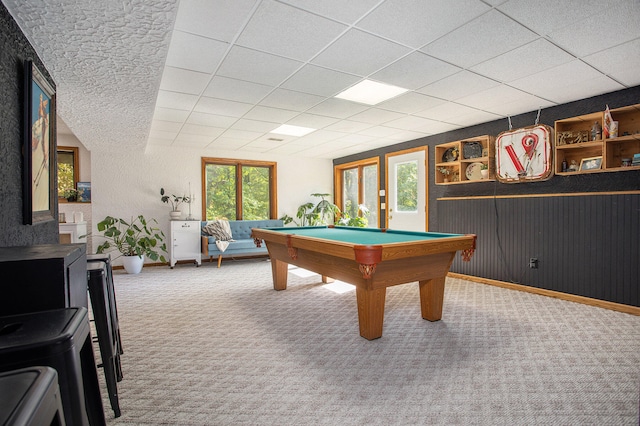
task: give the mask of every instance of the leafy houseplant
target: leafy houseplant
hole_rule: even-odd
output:
[[[162,202],[171,204],[172,210],[175,212],[180,211],[179,207],[181,203],[190,203],[190,197],[186,196],[177,196],[173,194],[170,196],[165,194],[164,188],[161,188],[160,192],[161,196],[161,200]]]
[[[305,203],[299,206],[296,215],[299,221],[287,215],[280,217],[284,224],[293,223],[298,226],[312,226],[325,225],[334,222],[338,226],[345,226],[366,227],[368,222],[366,216],[370,213],[364,204],[358,205],[358,210],[362,212],[362,216],[350,217],[347,212],[342,212],[338,206],[326,199],[330,194],[313,193],[312,196],[322,198],[315,206],[312,202]]]
[[[329,196],[330,194],[313,193],[312,196],[322,198],[315,206],[311,201],[300,206],[297,211],[296,216],[300,221],[296,223],[295,219],[285,214],[281,219],[286,225],[292,222],[298,226],[311,226],[324,225],[334,220],[336,214],[340,214],[340,209],[335,204],[324,198]]]
[[[96,253],[103,253],[109,249],[115,249],[123,256],[134,256],[139,257],[146,256],[150,259],[156,261],[167,262],[162,252],[167,253],[164,233],[159,228],[152,226],[158,222],[154,219],[146,220],[143,215],[139,215],[138,217],[129,221],[119,218],[108,216],[97,224],[98,230],[106,240],[96,248]]]
[[[68,189],[64,191],[64,198],[67,199],[68,202],[73,202],[77,201],[78,193],[78,191],[74,189]]]

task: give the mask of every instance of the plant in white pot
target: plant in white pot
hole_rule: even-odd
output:
[[[142,214],[137,217],[128,221],[108,216],[97,224],[97,228],[105,240],[96,249],[96,253],[103,253],[111,249],[117,250],[121,255],[125,269],[128,273],[135,274],[142,270],[145,256],[154,261],[160,260],[163,264],[166,260],[162,252],[167,253],[164,233],[152,224],[158,224],[155,219],[146,220]]]
[[[190,197],[186,196],[177,196],[173,194],[170,197],[167,193],[166,195],[163,187],[160,191],[161,197],[161,201],[165,203],[169,203],[172,207],[172,211],[170,212],[170,216],[171,220],[180,220],[182,213],[179,207],[181,203],[190,203]]]

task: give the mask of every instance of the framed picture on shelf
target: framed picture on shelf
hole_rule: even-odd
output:
[[[89,182],[77,182],[78,200],[80,202],[91,202],[91,183]]]
[[[24,60],[24,67],[23,90],[24,95],[23,114],[23,174],[22,178],[23,206],[23,224],[28,225],[57,219],[53,216],[57,199],[55,176],[55,132],[55,90],[31,60]]]
[[[603,157],[601,156],[597,156],[599,157],[595,157],[585,158],[581,160],[580,166],[579,170],[581,171],[596,170],[601,168],[602,161]]]

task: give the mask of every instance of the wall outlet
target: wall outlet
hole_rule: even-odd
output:
[[[536,258],[530,258],[529,263],[529,268],[534,269],[538,269],[538,259]]]

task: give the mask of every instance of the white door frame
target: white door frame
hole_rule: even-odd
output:
[[[424,227],[425,231],[428,231],[429,218],[428,201],[429,201],[428,184],[429,175],[428,170],[428,146],[420,146],[422,147],[413,148],[386,154],[385,155],[385,186],[386,190],[385,205],[385,226],[389,228],[389,178],[390,174],[389,161],[390,158],[395,156],[404,155],[420,151],[424,151],[424,173],[420,177],[424,178],[425,203],[424,207],[425,215],[425,222]]]

